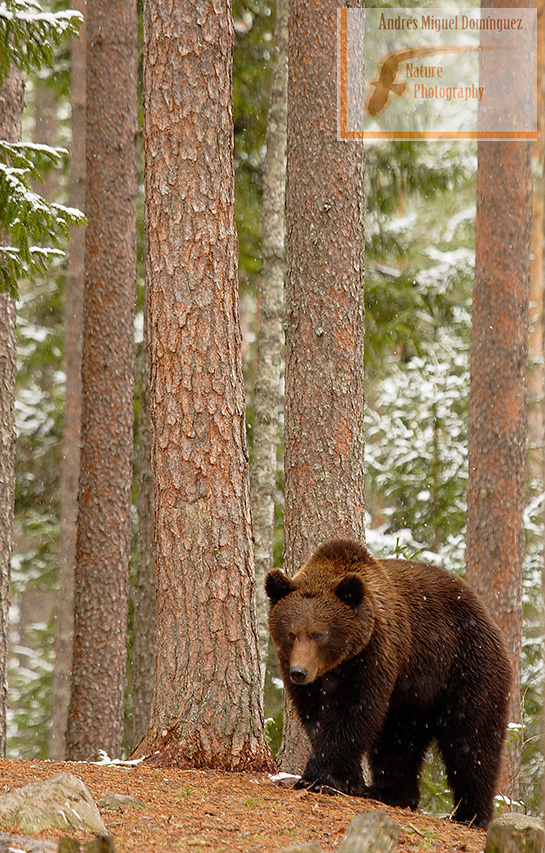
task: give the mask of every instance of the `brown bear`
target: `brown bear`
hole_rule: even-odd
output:
[[[464,582],[436,566],[399,559],[375,560],[361,543],[337,540],[323,544],[292,579],[276,568],[266,576],[266,590],[270,603],[269,625],[286,688],[311,741],[313,751],[297,787],[324,792],[368,796],[391,805],[416,809],[420,798],[419,774],[428,745],[435,740],[443,757],[450,786],[454,792],[454,819],[484,827],[490,821],[505,732],[511,676],[509,663],[500,632],[477,597]],[[368,756],[373,784],[366,786],[362,771],[362,756]]]

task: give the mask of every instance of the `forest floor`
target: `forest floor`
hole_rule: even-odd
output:
[[[139,765],[12,761],[0,761],[0,794],[61,772],[72,772],[86,783],[95,801],[110,793],[128,795],[142,801],[146,807],[143,811],[128,806],[119,811],[100,809],[108,834],[115,838],[115,853],[165,853],[169,851],[209,851],[213,853],[278,853],[285,848],[315,841],[326,851],[336,850],[350,821],[361,812],[380,807],[397,821],[402,831],[397,850],[406,853],[417,851],[444,853],[483,853],[486,837],[484,832],[458,825],[445,818],[433,817],[400,809],[392,809],[371,801],[345,796],[334,797],[297,791],[274,782],[264,773],[229,774],[213,771],[187,771],[146,767]],[[63,836],[79,837],[66,832],[44,832],[42,838],[54,841]],[[79,835],[80,842],[91,838]]]

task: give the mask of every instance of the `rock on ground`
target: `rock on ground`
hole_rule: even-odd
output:
[[[338,853],[392,853],[396,848],[400,834],[400,827],[395,820],[381,810],[377,810],[360,814],[350,822],[343,839],[338,849]]]
[[[32,835],[51,828],[80,830],[106,836],[107,831],[96,806],[85,784],[74,774],[60,773],[54,776],[39,782],[33,782],[17,790],[0,796],[0,827],[6,830],[17,829],[25,834]]]
[[[57,845],[51,842],[43,841],[19,836],[15,836],[10,834],[0,833],[0,853],[11,853],[12,850],[23,851],[23,853],[56,853],[57,849]]]
[[[108,793],[96,802],[99,809],[105,809],[115,811],[121,811],[126,808],[133,808],[141,810],[145,810],[147,807],[144,802],[136,798],[130,796],[113,793]]]
[[[542,822],[536,818],[516,813],[508,813],[501,816],[491,822],[488,829],[485,853],[541,853],[545,848],[545,828]]]
[[[392,853],[397,845],[401,830],[396,821],[381,810],[377,810],[360,814],[350,822],[343,839],[336,853]],[[312,842],[305,844],[282,849],[281,853],[322,853],[322,849],[319,844]]]

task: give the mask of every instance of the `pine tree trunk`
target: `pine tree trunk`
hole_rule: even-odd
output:
[[[542,485],[545,481],[544,426],[545,407],[545,370],[543,362],[544,348],[544,323],[543,306],[544,284],[544,194],[545,190],[544,169],[544,88],[545,45],[545,2],[539,0],[537,14],[537,66],[538,70],[537,105],[537,138],[532,147],[532,153],[534,177],[532,203],[532,222],[530,284],[530,302],[528,343],[530,368],[528,372],[528,422],[529,476]]]
[[[287,176],[286,384],[285,429],[285,567],[290,574],[296,571],[322,541],[341,536],[365,540],[363,457],[364,453],[363,384],[364,314],[363,145],[337,141],[337,80],[336,57],[337,8],[334,2],[311,3],[296,0],[290,5]],[[287,708],[280,759],[285,769],[300,770],[307,753],[293,714]]]
[[[11,295],[3,292],[0,296],[0,756],[5,756],[6,744],[7,659],[8,655],[10,584],[10,564],[13,542],[13,524],[15,481],[15,444],[14,403],[16,372],[16,349],[15,328],[16,320],[15,301]],[[19,72],[12,68],[0,89],[0,138],[10,142],[20,141],[23,104],[23,85]]]
[[[10,585],[10,564],[13,542],[12,528],[13,524],[15,481],[14,465],[15,459],[14,400],[16,374],[16,351],[15,328],[16,319],[15,302],[10,294],[0,293],[0,497],[0,756],[5,756],[6,746],[7,661],[8,657]],[[0,108],[3,108],[10,86],[8,77],[0,91]],[[0,137],[6,139],[5,129],[0,128]],[[5,126],[5,119],[0,122]]]
[[[52,687],[52,724],[50,746],[50,759],[64,760],[66,751],[65,744],[72,666],[74,585],[77,530],[77,501],[80,460],[81,408],[81,352],[82,342],[85,228],[73,228],[71,234],[68,265],[65,280],[65,397],[62,456],[59,487],[60,514],[58,587],[60,592],[56,599],[55,664]],[[74,36],[71,41],[71,149],[68,183],[68,205],[85,210],[85,107],[86,85],[85,61],[86,47],[85,23],[78,38]],[[85,0],[75,0],[71,7],[85,15],[86,11]]]
[[[101,748],[118,757],[122,750],[126,649],[126,629],[131,527],[134,349],[134,313],[136,270],[136,130],[137,24],[135,0],[89,0],[87,7],[87,108],[86,213],[89,223],[86,236],[83,351],[82,358],[82,436],[76,569],[73,674],[66,749],[71,759],[87,759]]]
[[[522,628],[522,561],[524,541],[523,516],[525,497],[526,413],[526,379],[532,197],[530,143],[480,141],[478,148],[476,235],[476,260],[473,293],[473,320],[468,430],[467,538],[466,569],[467,580],[486,603],[503,633],[512,662],[513,678],[510,705],[510,722],[521,723],[520,671]],[[503,794],[516,794],[521,745],[515,742],[509,749],[500,785]],[[505,98],[517,99],[517,80],[506,79]],[[495,63],[490,71],[498,81],[503,68]],[[481,75],[485,85],[489,66],[485,62]]]
[[[144,72],[147,265],[155,506],[154,533],[158,604],[158,655],[150,729],[138,753],[155,753],[155,763],[237,770],[270,767],[271,759],[264,739],[255,617],[255,581],[251,529],[240,328],[238,312],[237,241],[234,214],[233,128],[231,81],[233,26],[229,0],[196,4],[191,0],[179,0],[175,14],[161,2],[146,0],[144,7]]]
[[[262,252],[259,324],[254,406],[253,445],[251,480],[251,492],[257,596],[257,617],[261,676],[264,683],[269,647],[268,610],[264,587],[265,574],[273,567],[274,527],[280,397],[281,357],[284,335],[283,328],[284,306],[284,259],[286,151],[288,0],[276,0],[275,63],[267,136],[267,149],[264,168],[262,206]]]
[[[32,138],[34,143],[52,146],[57,145],[57,133],[58,129],[57,114],[57,102],[53,88],[40,78],[36,81],[33,99],[34,127]],[[48,202],[54,201],[57,193],[59,170],[50,165],[42,169],[42,179],[34,182],[34,189]]]
[[[540,327],[535,340],[529,339],[530,352],[541,359],[539,374],[541,385],[534,397],[541,396],[535,401],[541,412],[540,423],[542,430],[536,439],[540,440],[540,452],[535,461],[534,475],[540,479],[541,483],[545,484],[545,437],[543,433],[545,418],[545,369],[543,365],[544,351],[544,332],[543,293],[545,282],[543,245],[545,240],[545,213],[544,206],[545,184],[545,0],[540,0],[537,4],[537,104],[538,126],[537,140],[534,144],[533,153],[537,163],[537,176],[534,183],[532,230],[531,301],[537,300],[541,310],[534,320]],[[545,747],[545,701],[542,713],[542,736],[544,740],[542,747]],[[545,565],[542,572],[542,595],[545,601]],[[529,430],[530,440],[535,435],[536,429],[529,421]],[[545,783],[542,787],[542,808],[545,807]]]
[[[138,527],[136,564],[133,597],[133,626],[132,697],[131,744],[134,749],[148,731],[155,673],[157,620],[156,603],[156,584],[153,545],[153,477],[151,467],[151,453],[152,443],[150,413],[149,338],[146,304],[144,306],[144,325],[140,374],[141,378],[138,453],[136,466],[138,475],[137,521]]]

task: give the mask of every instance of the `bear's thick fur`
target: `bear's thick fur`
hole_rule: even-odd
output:
[[[276,568],[266,576],[266,590],[270,603],[269,625],[285,684],[314,749],[297,787],[372,797],[388,804],[416,809],[420,796],[419,775],[427,746],[435,740],[443,757],[455,804],[454,819],[484,827],[490,821],[505,732],[511,669],[499,631],[476,596],[464,582],[436,566],[398,559],[377,560],[358,542],[336,540],[323,544],[292,579]],[[372,772],[372,786],[366,787],[362,772],[362,757],[367,754]]]

